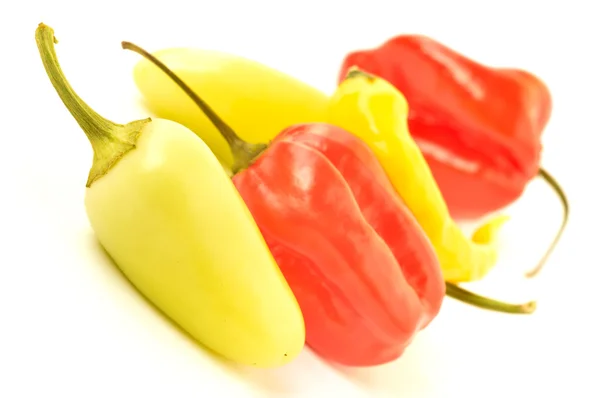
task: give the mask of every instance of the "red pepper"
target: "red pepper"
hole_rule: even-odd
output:
[[[400,35],[389,40],[378,48],[350,53],[345,57],[338,81],[343,80],[352,65],[386,79],[405,95],[410,105],[409,128],[413,137],[424,154],[454,218],[477,218],[510,204],[522,194],[528,182],[538,174],[541,149],[540,137],[551,115],[552,102],[549,90],[540,79],[523,70],[487,67],[427,37],[418,35]]]
[[[326,124],[304,124],[288,128],[278,135],[265,152],[250,166],[233,177],[233,182],[246,203],[299,303],[305,318],[308,345],[323,358],[347,365],[364,366],[384,363],[398,358],[417,332],[427,325],[438,313],[445,291],[439,264],[432,247],[415,219],[396,194],[382,168],[366,144],[341,128]]]

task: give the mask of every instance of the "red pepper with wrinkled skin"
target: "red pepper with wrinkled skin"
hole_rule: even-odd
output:
[[[388,81],[404,94],[410,105],[409,128],[425,157],[454,218],[477,218],[508,205],[521,196],[528,182],[538,174],[542,147],[540,137],[550,117],[552,106],[551,95],[546,85],[537,77],[523,70],[489,67],[466,57],[436,41],[422,35],[400,35],[389,40],[378,48],[349,53],[344,60],[339,76],[339,81],[343,80],[349,68],[355,66]]]
[[[417,222],[395,192],[383,170],[366,144],[342,129],[328,124],[305,124],[291,127],[280,133],[265,152],[250,166],[233,177],[233,182],[246,203],[299,303],[305,318],[308,345],[323,358],[346,365],[361,366],[381,364],[398,358],[419,330],[426,326],[438,314],[445,291],[439,264],[431,245]]]

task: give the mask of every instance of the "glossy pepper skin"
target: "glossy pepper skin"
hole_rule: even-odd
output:
[[[439,312],[445,292],[445,285],[435,251],[418,223],[400,199],[370,148],[361,140],[339,127],[323,123],[299,124],[286,128],[267,145],[261,147],[246,143],[180,78],[155,57],[138,47],[137,52],[153,62],[186,93],[218,128],[230,146],[235,161],[232,180],[255,220],[282,272],[299,302],[305,320],[307,344],[318,354],[328,360],[350,366],[365,366],[382,364],[398,358],[420,330],[427,326]]]
[[[304,323],[300,308],[242,199],[210,149],[190,129],[170,120],[148,118],[125,124],[113,123],[95,112],[73,90],[62,72],[54,50],[55,37],[52,28],[40,23],[35,36],[43,66],[56,92],[88,138],[94,153],[91,170],[85,188],[85,210],[95,236],[126,277],[149,301],[193,338],[219,355],[235,363],[260,367],[275,367],[289,363],[299,354],[305,343]]]
[[[529,181],[538,174],[541,149],[540,137],[550,117],[552,106],[550,91],[539,78],[523,70],[490,67],[477,62],[428,37],[420,35],[398,35],[375,49],[352,52],[345,57],[339,75],[340,82],[344,79],[350,68],[354,66],[388,81],[404,94],[410,105],[408,120],[410,132],[424,154],[453,217],[458,218],[477,218],[508,205],[520,197]]]
[[[409,106],[403,95],[388,82],[381,78],[365,73],[357,68],[353,68],[349,72],[345,80],[341,82],[331,100],[328,121],[349,131],[368,144],[385,170],[394,187],[420,224],[434,246],[442,268],[445,280],[451,282],[464,282],[482,279],[494,265],[497,259],[497,249],[495,243],[495,236],[498,229],[506,220],[506,216],[498,216],[477,230],[472,239],[468,239],[451,217],[445,202],[421,151],[412,138],[408,129],[407,118]]]
[[[305,318],[308,345],[322,357],[345,365],[364,366],[381,364],[398,358],[419,330],[428,324],[438,313],[445,291],[443,280],[435,253],[421,228],[397,195],[373,154],[364,143],[341,128],[326,124],[304,124],[291,127],[283,131],[251,166],[235,175],[232,180],[251,212],[283,273],[297,298]]]
[[[220,115],[225,118],[244,141],[252,143],[268,142],[286,127],[297,123],[325,121],[328,96],[296,78],[258,62],[232,54],[195,48],[168,48],[153,53],[196,92],[202,92],[203,96]],[[217,156],[226,169],[233,167],[233,160],[228,144],[206,116],[201,113],[190,98],[163,73],[144,57],[134,68],[134,81],[150,111],[159,117],[176,120],[198,134]]]

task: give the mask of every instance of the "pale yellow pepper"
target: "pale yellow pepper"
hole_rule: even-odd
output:
[[[169,48],[152,53],[196,93],[202,93],[203,98],[231,127],[243,140],[252,143],[267,143],[286,127],[297,123],[325,121],[329,97],[320,91],[289,75],[255,61],[231,54],[194,48]],[[233,158],[229,146],[218,130],[180,87],[151,62],[144,58],[134,68],[134,80],[146,103],[149,110],[159,117],[177,121],[189,128],[201,137],[227,169],[233,167]]]
[[[78,97],[64,77],[55,54],[53,29],[41,23],[36,32],[36,39],[42,60],[49,78],[60,97],[87,136],[95,153],[85,191],[85,207],[89,221],[99,241],[132,284],[155,305],[191,336],[218,354],[235,362],[258,367],[272,367],[289,363],[301,352],[305,341],[305,327],[300,307],[277,265],[248,209],[225,172],[206,144],[187,128],[175,122],[163,119],[143,119],[123,125],[114,123],[97,114]]]
[[[467,238],[457,224],[452,220],[446,204],[422,153],[410,135],[407,122],[409,106],[404,96],[393,86],[386,81],[353,68],[331,98],[328,121],[351,132],[366,142],[375,153],[397,191],[425,231],[434,246],[442,267],[445,280],[449,282],[462,282],[479,280],[485,276],[497,261],[496,235],[499,228],[509,218],[503,215],[495,217],[476,231],[471,239]]]

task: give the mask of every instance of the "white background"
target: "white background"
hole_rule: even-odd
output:
[[[600,64],[598,54],[600,30],[593,1],[438,1],[279,1],[218,1],[104,2],[4,1],[0,7],[0,201],[0,397],[186,397],[217,396],[264,397],[499,397],[568,396],[582,398],[600,396],[598,377],[600,351],[598,317],[599,292],[598,171]],[[535,284],[515,283],[522,268],[533,263],[559,223],[560,207],[546,187],[536,181],[510,211],[514,218],[502,234],[502,259],[490,280],[473,288],[506,299],[540,299],[538,312],[532,316],[508,316],[483,311],[447,299],[439,316],[398,362],[374,369],[348,370],[325,364],[307,350],[291,365],[277,370],[257,371],[224,364],[187,339],[140,298],[100,252],[85,218],[82,194],[92,155],[89,145],[47,80],[34,43],[34,30],[41,21],[53,27],[60,42],[57,49],[63,68],[79,94],[102,114],[121,123],[148,115],[139,105],[130,70],[139,57],[120,48],[120,40],[129,40],[150,50],[174,46],[215,48],[248,56],[295,75],[331,93],[343,55],[350,50],[378,45],[389,37],[403,32],[427,34],[487,64],[524,67],[540,75],[552,89],[555,107],[551,122],[544,135],[543,164],[563,183],[573,206],[569,228],[542,277]]]

